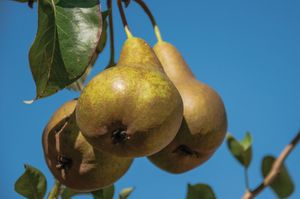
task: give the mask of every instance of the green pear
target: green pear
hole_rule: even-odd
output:
[[[122,49],[119,61],[116,66],[103,71],[92,79],[83,90],[79,98],[76,110],[77,123],[83,134],[92,145],[98,149],[118,156],[127,157],[137,157],[154,154],[159,151],[167,145],[173,140],[177,133],[181,123],[183,115],[183,104],[179,92],[163,71],[162,67],[153,50],[144,40],[134,37],[130,37],[126,41]]]
[[[132,162],[132,159],[117,157],[97,150],[89,144],[81,133],[76,123],[75,113],[75,109],[77,101],[73,100],[62,105],[54,114],[47,125],[44,130],[42,142],[43,142],[43,148],[46,162],[50,170],[57,180],[69,188],[79,191],[87,192],[96,190],[111,185],[127,172]]]
[[[155,52],[161,62],[166,73],[171,80],[175,85],[180,93],[183,100],[184,108],[184,117],[179,131],[174,140],[169,145],[159,152],[149,157],[149,158],[155,165],[164,170],[173,173],[181,173],[192,169],[200,165],[209,159],[221,144],[227,131],[227,121],[225,108],[221,98],[214,90],[207,85],[197,80],[177,49],[169,43],[160,40],[154,47]]]

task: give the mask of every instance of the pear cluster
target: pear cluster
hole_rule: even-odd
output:
[[[202,164],[210,158],[223,141],[227,128],[226,112],[222,100],[214,90],[205,84],[197,80],[176,48],[167,42],[159,41],[152,49],[144,40],[134,37],[129,37],[123,46],[118,64],[101,72],[92,79],[83,90],[79,98],[66,103],[56,111],[45,128],[43,136],[43,145],[46,162],[54,176],[63,184],[78,191],[93,191],[111,185],[124,175],[129,168],[134,158],[147,156],[154,165],[170,173],[182,173],[190,170]]]

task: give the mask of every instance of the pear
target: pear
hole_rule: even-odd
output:
[[[76,113],[77,123],[83,134],[92,145],[96,148],[112,154],[123,157],[139,157],[153,154],[159,151],[167,145],[173,140],[177,133],[181,123],[183,115],[183,104],[179,92],[163,71],[162,67],[153,50],[144,40],[136,37],[129,37],[123,46],[118,64],[114,67],[107,69],[103,71],[92,79],[83,90],[79,98]]]
[[[169,43],[160,40],[154,47],[155,52],[161,62],[166,73],[171,80],[175,85],[179,91],[183,100],[184,108],[184,117],[179,131],[174,140],[169,145],[159,152],[149,157],[149,158],[155,165],[164,170],[173,173],[181,173],[192,169],[200,165],[210,158],[222,142],[227,130],[227,122],[225,108],[221,98],[214,90],[207,85],[197,80],[181,55],[175,47]]]
[[[85,192],[94,191],[112,184],[125,174],[125,173],[129,168],[132,162],[132,159],[118,157],[96,150],[89,144],[81,133],[76,123],[75,112],[76,100],[73,100],[62,105],[54,114],[47,125],[44,130],[42,142],[43,142],[43,148],[46,162],[50,170],[57,180],[66,186],[74,190]]]

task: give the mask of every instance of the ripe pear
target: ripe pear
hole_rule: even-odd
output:
[[[207,85],[197,80],[179,52],[174,46],[169,43],[160,40],[154,47],[155,52],[161,62],[166,73],[171,80],[175,85],[179,91],[183,100],[184,108],[184,117],[179,131],[174,140],[169,145],[159,152],[149,157],[149,158],[155,165],[164,170],[173,173],[181,173],[192,169],[203,163],[210,158],[222,142],[227,130],[227,122],[225,108],[221,98],[214,90]]]
[[[74,100],[66,103],[57,110],[52,117],[44,130],[42,142],[43,142],[44,153],[46,162],[50,170],[57,180],[74,190],[87,192],[97,190],[112,184],[125,174],[125,173],[129,168],[132,162],[132,159],[116,157],[110,154],[99,151],[94,148],[89,144],[81,133],[76,123],[75,112],[76,100]]]
[[[172,141],[178,131],[183,115],[183,104],[179,92],[163,71],[162,67],[153,50],[144,40],[134,37],[130,37],[126,41],[122,49],[118,64],[114,67],[105,70],[92,79],[83,90],[79,98],[76,110],[77,122],[83,134],[92,145],[100,150],[124,157],[139,157],[153,154],[159,151]]]

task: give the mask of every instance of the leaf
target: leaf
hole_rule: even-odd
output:
[[[282,166],[279,173],[270,186],[272,190],[276,193],[279,198],[286,198],[292,194],[294,190],[294,185],[292,180],[288,172],[287,168],[283,165]],[[274,162],[275,162],[276,158],[271,156],[267,156],[263,158],[261,170],[262,170],[262,174],[264,178],[268,175],[271,169]]]
[[[102,33],[96,50],[92,58],[92,60],[90,64],[87,68],[85,72],[80,78],[70,85],[67,88],[71,90],[78,91],[82,91],[83,87],[83,85],[87,77],[90,73],[98,57],[102,52],[106,45],[107,41],[107,16],[111,14],[110,10],[108,10],[103,12],[102,13],[102,18],[103,22],[102,27]]]
[[[188,187],[186,199],[216,199],[214,192],[210,186],[206,184],[198,184],[194,185],[188,184]]]
[[[47,182],[45,177],[43,173],[37,169],[29,165],[24,165],[25,169],[25,171],[21,177],[16,181],[15,186],[15,191],[21,195],[29,199],[42,199],[45,195],[47,186]]]
[[[66,187],[63,191],[61,195],[61,198],[64,199],[69,199],[76,195],[92,194],[94,199],[113,199],[114,191],[114,185],[112,185],[106,188],[102,189],[92,192],[85,192],[87,193],[82,192],[78,192]]]
[[[130,188],[126,188],[122,189],[120,193],[119,194],[119,199],[126,199],[130,196],[134,189],[133,187],[128,187]]]
[[[36,37],[29,53],[29,58],[31,71],[36,84],[36,99],[42,98],[53,94],[69,85],[81,77],[90,63],[99,41],[101,33],[102,22],[100,10],[99,0],[93,0],[85,1],[79,0],[38,0],[38,29]]]
[[[66,186],[61,194],[61,198],[64,199],[70,199],[72,196],[82,194],[87,194],[85,193],[81,193],[80,191],[80,193],[73,190],[67,187]]]
[[[231,153],[244,167],[248,168],[251,162],[252,158],[252,138],[250,133],[248,132],[247,132],[243,140],[239,142],[230,134],[227,135],[227,145]]]
[[[108,187],[97,191],[92,192],[94,199],[113,199],[114,193],[114,185],[112,185]]]

